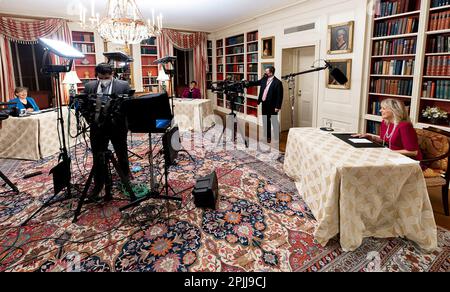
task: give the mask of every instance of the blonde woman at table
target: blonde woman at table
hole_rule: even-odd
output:
[[[11,103],[15,103],[15,105],[8,106],[11,108],[16,107],[17,107],[19,111],[20,111],[24,109],[28,112],[39,112],[40,109],[32,97],[28,97],[28,89],[25,87],[17,87],[15,90],[14,95],[15,93],[15,98],[10,100]]]
[[[369,134],[355,135],[355,137],[364,138],[368,139],[376,143],[381,144],[398,153],[402,154],[418,161],[422,160],[422,154],[419,147],[417,134],[409,118],[409,115],[403,102],[395,99],[387,99],[382,101],[381,106],[381,113],[383,121],[381,127],[380,136]]]

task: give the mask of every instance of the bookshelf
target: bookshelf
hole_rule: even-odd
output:
[[[365,129],[369,133],[379,134],[381,122],[380,105],[381,101],[388,98],[396,98],[402,100],[409,109],[411,119],[418,127],[429,126],[421,117],[422,110],[429,106],[437,106],[450,112],[450,93],[449,89],[450,81],[450,51],[448,45],[450,33],[450,21],[444,22],[444,15],[450,16],[450,0],[381,0],[376,2],[370,24],[369,51],[368,81],[366,86],[367,94],[364,107],[365,112],[363,116]],[[444,64],[447,59],[447,65]]]
[[[144,92],[148,92],[157,93],[159,89],[159,85],[157,80],[158,74],[158,65],[153,62],[157,60],[158,49],[157,48],[157,41],[155,37],[150,38],[141,42],[141,56],[142,76],[142,80],[143,84]]]
[[[206,78],[207,80],[207,89],[210,90],[212,86],[213,78],[213,42],[211,41],[207,41],[207,47],[208,65],[208,69]]]
[[[429,7],[429,11],[427,14],[427,27],[425,36],[425,53],[421,86],[419,108],[419,115],[418,122],[424,125],[429,125],[427,120],[422,117],[421,112],[428,107],[438,107],[450,113],[450,0],[430,0]],[[440,126],[448,127],[448,123]]]
[[[224,80],[224,43],[222,39],[216,41],[216,81],[220,81]],[[219,107],[223,107],[225,106],[224,95],[220,93],[217,93],[217,106]]]
[[[217,66],[216,77],[218,81],[226,79],[236,81],[240,81],[244,79],[254,81],[259,80],[259,36],[258,31],[252,31],[216,41],[216,50]],[[253,122],[258,116],[258,87],[246,89],[246,98],[238,97],[236,101],[236,112],[249,117]],[[231,109],[230,97],[217,94],[217,108],[228,111]]]
[[[85,54],[85,59],[80,60],[76,60],[74,63],[75,70],[78,76],[83,83],[82,84],[78,84],[77,88],[78,92],[83,91],[86,83],[96,80],[95,73],[95,69],[97,64],[96,55],[96,51],[94,33],[88,32],[72,31],[72,45],[84,54]]]

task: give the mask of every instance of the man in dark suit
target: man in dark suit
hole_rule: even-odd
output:
[[[260,86],[261,88],[258,101],[258,104],[262,104],[263,123],[264,131],[264,135],[267,139],[267,143],[271,143],[272,135],[272,125],[277,139],[279,139],[279,133],[280,129],[279,126],[278,115],[282,107],[284,91],[283,93],[283,85],[281,81],[275,77],[275,67],[270,67],[266,69],[264,77],[260,80],[255,82],[249,82],[249,87],[254,86]]]
[[[91,130],[90,137],[92,150],[94,158],[94,165],[95,173],[94,177],[95,185],[94,191],[92,197],[97,199],[105,184],[105,178],[107,174],[107,165],[104,153],[108,150],[110,140],[114,148],[120,168],[125,177],[130,177],[130,170],[128,156],[127,140],[128,130],[124,118],[114,118],[114,121],[104,121],[102,127],[95,123],[91,124]],[[112,66],[106,63],[101,63],[96,68],[96,76],[98,80],[87,83],[84,90],[85,94],[96,94],[98,97],[104,94],[111,95],[122,95],[129,94],[131,90],[128,82],[119,80],[113,78],[114,74]]]

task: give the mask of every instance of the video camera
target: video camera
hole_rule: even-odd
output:
[[[212,92],[216,92],[226,94],[244,94],[245,92],[245,88],[249,87],[248,86],[248,82],[243,80],[244,81],[238,81],[226,80],[224,81],[220,81],[212,83],[213,84],[212,88]]]
[[[12,105],[17,105],[14,103],[0,103],[0,121],[8,119],[11,116],[15,117],[19,117],[20,113],[17,107],[9,108],[11,109],[5,108]]]
[[[120,95],[114,94],[110,95],[104,94],[82,94],[75,96],[74,103],[77,118],[81,116],[91,125],[95,125],[100,128],[103,128],[107,126],[117,126],[124,125],[125,118],[122,109],[122,104],[125,100],[129,99],[134,95],[134,91],[132,91],[127,95]]]

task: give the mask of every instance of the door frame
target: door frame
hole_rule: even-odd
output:
[[[315,128],[318,124],[318,118],[319,96],[319,86],[320,78],[319,74],[313,73],[314,74],[313,97],[313,105],[312,122],[312,126]],[[300,49],[306,47],[315,47],[315,60],[321,60],[321,44],[320,39],[316,41],[311,41],[303,42],[282,47],[281,50],[282,54],[284,54],[284,50],[295,49]],[[299,68],[299,70],[306,70],[309,68]],[[282,64],[283,57],[282,55],[281,62]],[[287,83],[283,81],[284,85]],[[280,65],[283,66],[283,64]],[[294,73],[296,72],[291,72]]]

